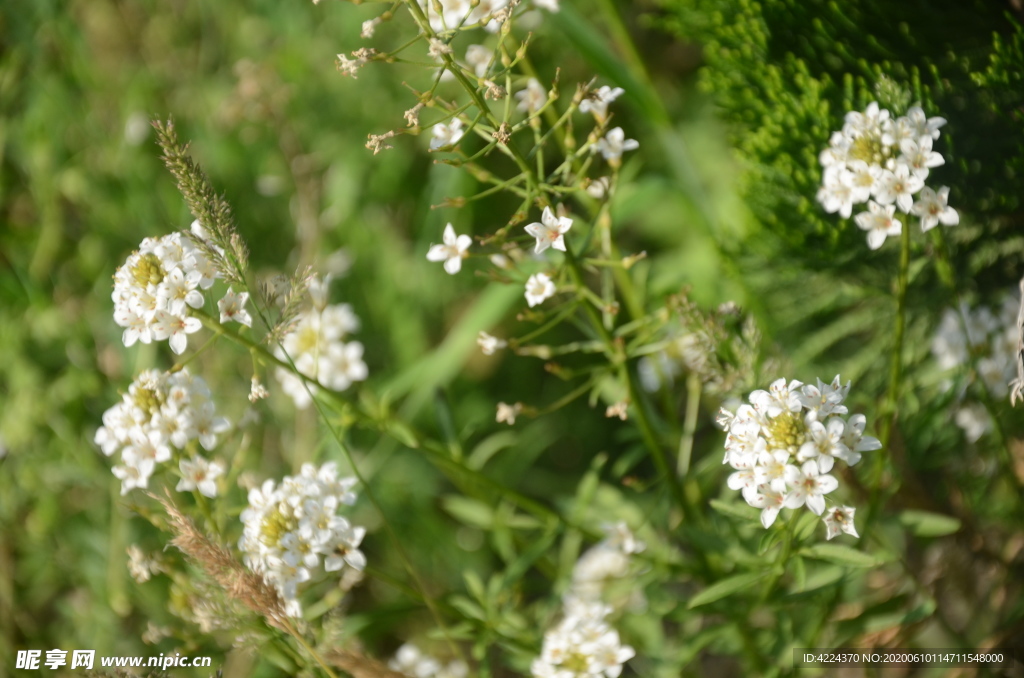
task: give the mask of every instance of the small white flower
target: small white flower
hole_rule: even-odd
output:
[[[598,90],[591,92],[580,102],[579,107],[580,112],[585,113],[591,113],[599,123],[603,123],[607,117],[607,106],[624,93],[624,89],[617,87],[602,86]]]
[[[789,492],[784,501],[784,505],[789,508],[797,508],[806,504],[809,509],[818,515],[823,514],[825,507],[824,495],[834,491],[838,486],[838,482],[832,475],[820,475],[817,463],[813,460],[804,462],[800,468],[792,465],[786,467],[785,478],[786,482],[789,487]]]
[[[436,150],[456,144],[463,137],[462,121],[458,118],[453,118],[448,124],[442,123],[435,124],[432,128],[432,133],[433,137],[430,142],[429,150]]]
[[[949,187],[943,186],[937,192],[928,187],[924,187],[921,191],[918,201],[913,204],[912,213],[920,217],[922,231],[926,232],[940,223],[949,226],[959,224],[959,216],[955,209],[948,205]]]
[[[633,139],[626,139],[624,132],[621,127],[616,127],[606,133],[604,137],[598,141],[595,146],[596,150],[600,151],[605,159],[611,162],[618,162],[624,152],[634,150],[639,148],[639,142]]]
[[[917,175],[911,174],[910,169],[907,165],[901,163],[896,166],[894,170],[883,170],[881,176],[876,183],[875,194],[876,201],[882,205],[889,205],[895,202],[902,212],[909,213],[913,204],[913,195],[922,189],[924,185],[923,179]]]
[[[493,51],[485,46],[477,44],[468,45],[465,58],[467,65],[471,67],[478,78],[482,78],[487,72],[493,57]]]
[[[533,0],[533,4],[538,7],[554,13],[560,11],[559,0]]]
[[[218,301],[218,308],[220,312],[220,322],[225,323],[229,321],[234,321],[248,327],[252,327],[252,319],[250,313],[244,309],[250,295],[246,292],[236,294],[230,286],[223,298]]]
[[[539,273],[531,275],[526,284],[526,288],[525,295],[530,307],[540,304],[552,296],[556,293],[556,289],[555,285],[549,276],[543,273]]]
[[[192,460],[182,459],[179,463],[179,469],[182,475],[175,489],[180,492],[198,490],[202,495],[212,498],[217,497],[217,489],[216,480],[223,472],[223,468],[218,462],[210,462],[198,455]]]
[[[880,248],[888,236],[895,236],[901,233],[902,226],[901,222],[893,218],[895,211],[895,206],[891,204],[883,207],[874,201],[869,201],[868,205],[869,211],[860,213],[855,217],[855,221],[859,228],[868,232],[867,239],[870,248],[874,250]]]
[[[506,423],[510,426],[514,424],[517,416],[522,410],[522,404],[518,402],[512,405],[502,402],[497,403],[496,418],[496,423]]]
[[[484,331],[480,331],[478,335],[477,342],[483,354],[488,356],[493,355],[497,350],[507,347],[506,341],[493,336]]]
[[[154,337],[158,340],[168,339],[171,350],[176,354],[181,355],[187,346],[187,335],[199,331],[202,327],[201,321],[197,318],[177,316],[162,310],[158,310],[151,325]]]
[[[776,520],[781,509],[786,503],[787,498],[785,494],[777,492],[767,485],[757,486],[751,493],[744,492],[744,497],[748,504],[756,508],[762,509],[760,519],[762,524],[765,529],[769,528]]]
[[[604,176],[589,182],[586,187],[586,192],[592,197],[599,200],[604,198],[610,188],[610,177]]]
[[[930,169],[944,164],[944,159],[942,155],[932,150],[933,140],[932,136],[924,136],[918,140],[910,139],[901,140],[900,147],[902,154],[898,160],[908,166],[914,174],[923,179],[927,178]]]
[[[536,78],[530,78],[525,89],[515,93],[515,97],[519,102],[517,106],[517,110],[531,114],[536,112],[542,108],[547,101],[547,92]]]
[[[817,200],[825,209],[829,213],[839,213],[842,218],[849,218],[852,213],[852,208],[858,193],[854,186],[855,174],[848,169],[836,166],[827,168],[824,175],[824,183],[817,193]]]
[[[443,233],[443,244],[431,246],[427,254],[427,260],[434,262],[444,261],[444,270],[450,274],[457,274],[461,269],[462,259],[468,256],[468,249],[473,241],[469,235],[457,235],[451,223],[448,223]]]
[[[855,508],[844,506],[841,507],[837,506],[825,513],[823,520],[827,529],[827,539],[830,540],[842,532],[849,534],[855,537],[859,537],[854,524],[854,520]]]
[[[548,207],[544,207],[541,223],[535,222],[525,226],[525,231],[536,239],[535,253],[541,253],[550,247],[557,250],[565,252],[564,234],[571,228],[573,221],[567,217],[559,217]]]

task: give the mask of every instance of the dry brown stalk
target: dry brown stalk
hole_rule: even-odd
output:
[[[237,561],[228,549],[212,540],[196,527],[194,523],[175,506],[168,491],[166,498],[150,495],[164,506],[170,519],[170,529],[176,535],[170,543],[178,548],[201,567],[229,596],[265,618],[268,624],[285,632],[291,632],[284,604],[278,593],[260,574],[253,572]]]

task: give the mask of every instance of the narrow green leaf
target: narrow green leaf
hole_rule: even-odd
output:
[[[757,510],[746,505],[735,502],[727,502],[713,498],[710,502],[711,507],[716,511],[726,516],[740,520],[744,522],[758,521],[758,514]]]
[[[916,510],[908,510],[903,512],[898,516],[899,523],[909,530],[914,535],[920,537],[938,537],[953,534],[960,530],[962,524],[957,518],[940,514]]]
[[[802,554],[808,557],[850,567],[871,567],[879,565],[882,561],[872,555],[864,553],[853,548],[836,544],[817,544],[803,550]]]
[[[719,581],[702,591],[692,598],[688,605],[690,609],[716,601],[720,600],[748,588],[765,576],[765,572],[743,573]]]
[[[442,498],[442,504],[445,510],[457,520],[471,526],[490,530],[494,522],[494,513],[492,508],[477,500],[458,495],[449,495]]]

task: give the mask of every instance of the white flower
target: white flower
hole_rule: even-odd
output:
[[[798,467],[791,465],[786,468],[785,480],[790,489],[783,505],[789,508],[796,508],[805,505],[816,514],[821,515],[825,508],[824,495],[834,491],[838,486],[838,482],[832,475],[820,475],[817,462],[810,460]]]
[[[493,55],[493,51],[485,46],[477,44],[468,45],[465,58],[467,65],[471,67],[478,78],[482,78],[488,71]]]
[[[762,524],[765,529],[769,528],[775,521],[781,509],[786,503],[787,495],[776,491],[768,485],[762,485],[757,487],[750,493],[744,493],[744,497],[751,506],[762,509],[760,519]]]
[[[515,97],[519,102],[517,106],[517,110],[531,114],[536,112],[542,108],[547,101],[547,92],[536,78],[530,78],[525,89],[515,93]]]
[[[202,327],[201,321],[197,318],[178,316],[162,310],[157,310],[151,325],[154,337],[158,340],[168,339],[171,350],[176,354],[182,354],[187,346],[187,335],[199,331]]]
[[[825,173],[823,186],[818,190],[817,199],[828,213],[839,213],[842,218],[849,218],[851,215],[856,193],[854,186],[855,175],[850,171],[841,167],[829,167]]]
[[[876,184],[875,191],[875,200],[882,205],[891,205],[894,201],[902,212],[909,213],[913,204],[913,195],[922,189],[924,185],[923,178],[910,173],[910,168],[904,164],[898,164],[893,171],[883,170],[881,175]]]
[[[877,450],[882,448],[881,442],[877,438],[862,435],[866,425],[866,417],[862,414],[855,414],[848,419],[841,441],[848,451],[844,459],[849,465],[855,465],[861,458],[860,452]]]
[[[565,252],[564,234],[571,228],[573,221],[567,217],[557,217],[550,207],[545,207],[542,214],[542,219],[540,223],[534,222],[524,227],[527,233],[536,239],[535,253],[541,253],[550,247],[557,250]]]
[[[933,140],[932,136],[923,136],[919,140],[909,139],[903,139],[900,143],[901,155],[897,161],[907,165],[914,174],[922,179],[927,178],[930,169],[944,164],[944,159],[942,155],[932,150]]]
[[[522,404],[518,402],[512,405],[502,402],[497,403],[496,420],[497,423],[506,423],[511,426],[515,423],[517,415],[521,413],[522,409]]]
[[[749,404],[740,405],[734,412],[723,408],[716,420],[727,432],[724,461],[734,469],[727,481],[729,488],[740,491],[748,504],[761,510],[761,523],[766,529],[773,524],[782,508],[797,508],[804,506],[819,516],[825,509],[824,495],[836,490],[839,482],[831,475],[824,475],[840,460],[850,465],[858,463],[863,451],[879,449],[881,445],[877,439],[863,435],[866,422],[864,415],[855,414],[844,420],[848,410],[843,404],[850,387],[837,375],[829,385],[817,379],[815,386],[795,380],[778,379],[766,390],[756,390],[749,395]]]
[[[873,201],[869,201],[868,205],[869,211],[860,213],[855,217],[855,221],[859,228],[868,232],[867,239],[870,249],[876,249],[880,248],[888,236],[895,236],[901,234],[902,222],[893,218],[895,211],[895,206],[891,204],[884,207]]]
[[[94,440],[107,457],[119,452],[122,464],[114,473],[125,481],[122,486],[123,494],[134,487],[146,487],[145,483],[158,465],[172,459],[170,444],[180,449],[197,438],[208,450],[216,444],[216,434],[230,427],[226,419],[215,416],[215,405],[210,399],[210,390],[200,377],[191,375],[185,367],[176,372],[162,373],[152,370],[141,373],[119,403],[107,410],[103,416],[103,425],[97,432]]]
[[[539,273],[531,275],[526,284],[526,288],[525,295],[530,307],[540,304],[552,296],[556,293],[556,288],[553,282],[549,276],[543,273]]]
[[[826,425],[818,421],[811,421],[808,425],[808,435],[810,439],[801,446],[797,455],[798,461],[803,462],[813,459],[817,461],[819,472],[827,473],[832,469],[835,457],[847,459],[849,451],[842,442],[842,438],[846,423],[839,417],[834,417],[829,419]]]
[[[223,298],[218,301],[218,308],[220,312],[220,322],[225,323],[229,321],[234,321],[239,323],[248,327],[252,327],[252,319],[248,311],[244,308],[248,300],[249,294],[246,292],[236,294],[230,286]]]
[[[432,138],[429,146],[430,150],[435,150],[454,145],[461,139],[464,133],[462,126],[462,121],[458,118],[453,118],[448,124],[442,123],[435,124],[432,128]]]
[[[919,137],[929,136],[934,139],[938,139],[940,135],[939,129],[948,122],[944,118],[940,117],[927,118],[923,110],[916,106],[909,109],[906,116],[907,126],[911,129],[914,136]]]
[[[538,7],[546,10],[552,12],[556,12],[560,11],[559,0],[533,0],[533,4]]]
[[[217,496],[217,489],[216,480],[223,472],[223,467],[217,462],[209,462],[200,455],[191,460],[183,459],[179,462],[179,468],[182,476],[175,489],[180,492],[198,490],[202,495],[212,498]]]
[[[262,574],[286,601],[288,614],[297,616],[302,613],[298,598],[300,585],[311,579],[316,571],[360,570],[366,566],[366,559],[358,548],[365,534],[365,529],[350,524],[348,520],[336,513],[340,506],[351,504],[355,499],[350,490],[356,480],[351,478],[338,479],[335,465],[331,461],[319,468],[305,463],[299,475],[284,478],[278,486],[272,479],[249,491],[249,505],[242,513],[243,533],[238,545],[249,568]]]
[[[121,494],[123,496],[133,489],[138,488],[145,489],[148,485],[148,481],[154,470],[154,463],[152,459],[142,459],[135,465],[125,465],[113,467],[112,471],[114,475],[122,481]]]
[[[624,132],[621,127],[617,127],[605,133],[607,134],[595,144],[596,150],[600,151],[605,159],[614,163],[620,160],[623,153],[629,151],[639,148],[639,142],[633,139],[625,139]]]
[[[589,182],[586,187],[586,192],[592,197],[596,199],[603,199],[610,189],[610,177],[604,176]]]
[[[624,93],[624,89],[618,87],[614,88],[607,86],[602,86],[598,90],[591,92],[580,102],[579,107],[580,112],[585,113],[591,113],[599,123],[603,123],[607,117],[607,106]]]
[[[328,344],[325,351],[320,354],[318,362],[318,381],[332,390],[343,391],[350,387],[354,382],[365,380],[368,376],[368,369],[362,358],[364,347],[359,341],[353,341],[346,343],[336,342]]]
[[[468,255],[467,251],[473,241],[469,235],[456,235],[453,226],[449,222],[443,233],[443,245],[433,245],[427,253],[427,260],[434,262],[444,261],[444,270],[450,274],[457,274],[461,269],[462,259]]]
[[[854,515],[856,509],[844,506],[841,507],[837,506],[825,513],[823,520],[827,529],[827,539],[830,540],[842,532],[849,534],[855,537],[859,537],[854,524]]]
[[[488,356],[493,355],[497,350],[507,347],[506,341],[493,336],[484,331],[480,331],[478,335],[477,342],[483,354]]]
[[[943,186],[937,192],[928,187],[924,187],[921,191],[918,201],[913,204],[912,213],[920,217],[922,231],[926,232],[940,223],[949,226],[958,224],[959,220],[958,212],[948,205],[949,187]]]

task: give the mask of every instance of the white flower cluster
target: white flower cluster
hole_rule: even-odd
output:
[[[805,505],[818,516],[826,510],[825,495],[839,487],[836,478],[829,474],[837,458],[852,466],[861,459],[861,452],[881,449],[881,443],[875,438],[863,435],[866,423],[865,415],[856,414],[844,419],[849,410],[843,403],[849,391],[849,382],[843,386],[838,375],[829,385],[817,380],[817,386],[779,378],[766,390],[755,390],[749,397],[749,404],[742,404],[735,413],[722,408],[717,422],[728,431],[724,461],[735,469],[727,481],[731,489],[740,490],[749,505],[762,509],[761,522],[766,529],[773,524],[782,508],[798,508]],[[824,518],[829,530],[828,538],[835,536],[832,525],[838,519],[836,511],[830,510]],[[843,530],[855,535],[852,521],[853,509],[849,510],[849,529]]]
[[[936,191],[924,185],[930,170],[946,162],[941,154],[932,149],[946,120],[939,117],[928,118],[920,107],[911,107],[904,117],[892,118],[889,111],[872,102],[863,112],[848,112],[842,130],[833,133],[826,149],[821,152],[820,161],[823,167],[822,184],[816,197],[829,213],[838,213],[844,218],[850,218],[854,205],[867,203],[868,210],[854,217],[858,227],[866,232],[870,249],[878,249],[888,236],[901,234],[902,223],[894,217],[897,206],[903,214],[913,214],[919,217],[922,231],[927,231],[939,224],[956,225],[959,219],[957,212],[948,205],[948,186]]]
[[[113,472],[122,482],[122,496],[134,488],[145,488],[157,465],[172,459],[172,447],[182,450],[191,440],[198,440],[204,449],[211,450],[217,445],[217,435],[231,427],[226,419],[218,416],[208,387],[202,377],[190,375],[186,368],[165,374],[155,370],[145,371],[134,381],[120,402],[107,410],[103,416],[103,425],[95,433],[95,442],[108,457],[119,451],[121,463],[113,468]],[[198,456],[193,461],[182,459],[182,469],[189,474],[182,482],[187,486],[189,480],[196,484],[183,489],[200,489],[208,496],[216,496],[216,484],[210,482],[224,471],[219,464],[210,463]],[[184,487],[179,483],[179,492]]]
[[[469,674],[469,668],[465,662],[457,659],[445,664],[420,650],[415,644],[405,643],[397,651],[395,655],[388,663],[389,668],[412,678],[467,678]]]
[[[572,584],[564,599],[563,620],[545,633],[541,655],[531,664],[531,675],[535,678],[616,678],[621,674],[624,663],[635,656],[634,648],[621,643],[618,632],[609,625],[606,619],[612,611],[612,607],[603,603],[601,598],[607,584],[612,581],[625,578],[630,574],[630,555],[641,552],[646,546],[636,539],[625,524],[621,523],[605,526],[607,538],[583,554],[574,568]]]
[[[1019,302],[1016,292],[1007,295],[997,310],[981,305],[973,309],[965,304],[960,310],[946,309],[931,344],[932,353],[942,370],[950,370],[969,364],[972,356],[976,357],[977,375],[993,398],[1002,399],[1008,395],[1010,381],[1016,377],[1018,331],[1016,326]],[[969,440],[975,441],[991,429],[992,423],[984,407],[976,403],[964,405],[955,415],[956,423],[964,430]],[[950,381],[946,389],[953,387]]]
[[[300,475],[285,477],[278,486],[271,479],[248,493],[249,506],[240,514],[245,530],[238,544],[249,568],[264,575],[285,601],[288,614],[294,616],[301,615],[301,606],[298,600],[298,585],[309,580],[320,567],[327,572],[338,571],[347,566],[361,572],[366,564],[365,556],[358,548],[365,533],[364,528],[352,525],[347,519],[336,514],[341,505],[353,505],[357,497],[351,488],[357,483],[353,477],[339,478],[335,464],[329,461],[319,468],[311,464],[303,464]]]
[[[206,301],[201,291],[209,289],[220,275],[211,261],[200,252],[183,232],[179,232],[158,238],[147,238],[142,241],[139,250],[130,255],[114,276],[115,281],[113,295],[115,323],[125,328],[122,339],[125,346],[131,346],[137,341],[144,343],[167,340],[174,353],[181,354],[187,346],[187,335],[198,331],[202,326],[201,321],[189,315],[189,308],[201,309]],[[198,222],[193,222],[192,231],[201,237],[205,235]]]
[[[298,318],[293,328],[282,340],[282,345],[275,350],[275,355],[282,360],[291,358],[299,372],[329,389],[336,391],[347,390],[354,382],[366,380],[369,371],[362,358],[364,346],[358,341],[342,341],[351,333],[359,330],[359,321],[349,304],[326,305],[317,303]],[[290,395],[298,408],[303,409],[312,403],[310,393],[316,393],[317,386],[306,383],[302,378],[279,366],[275,373],[284,391]]]

